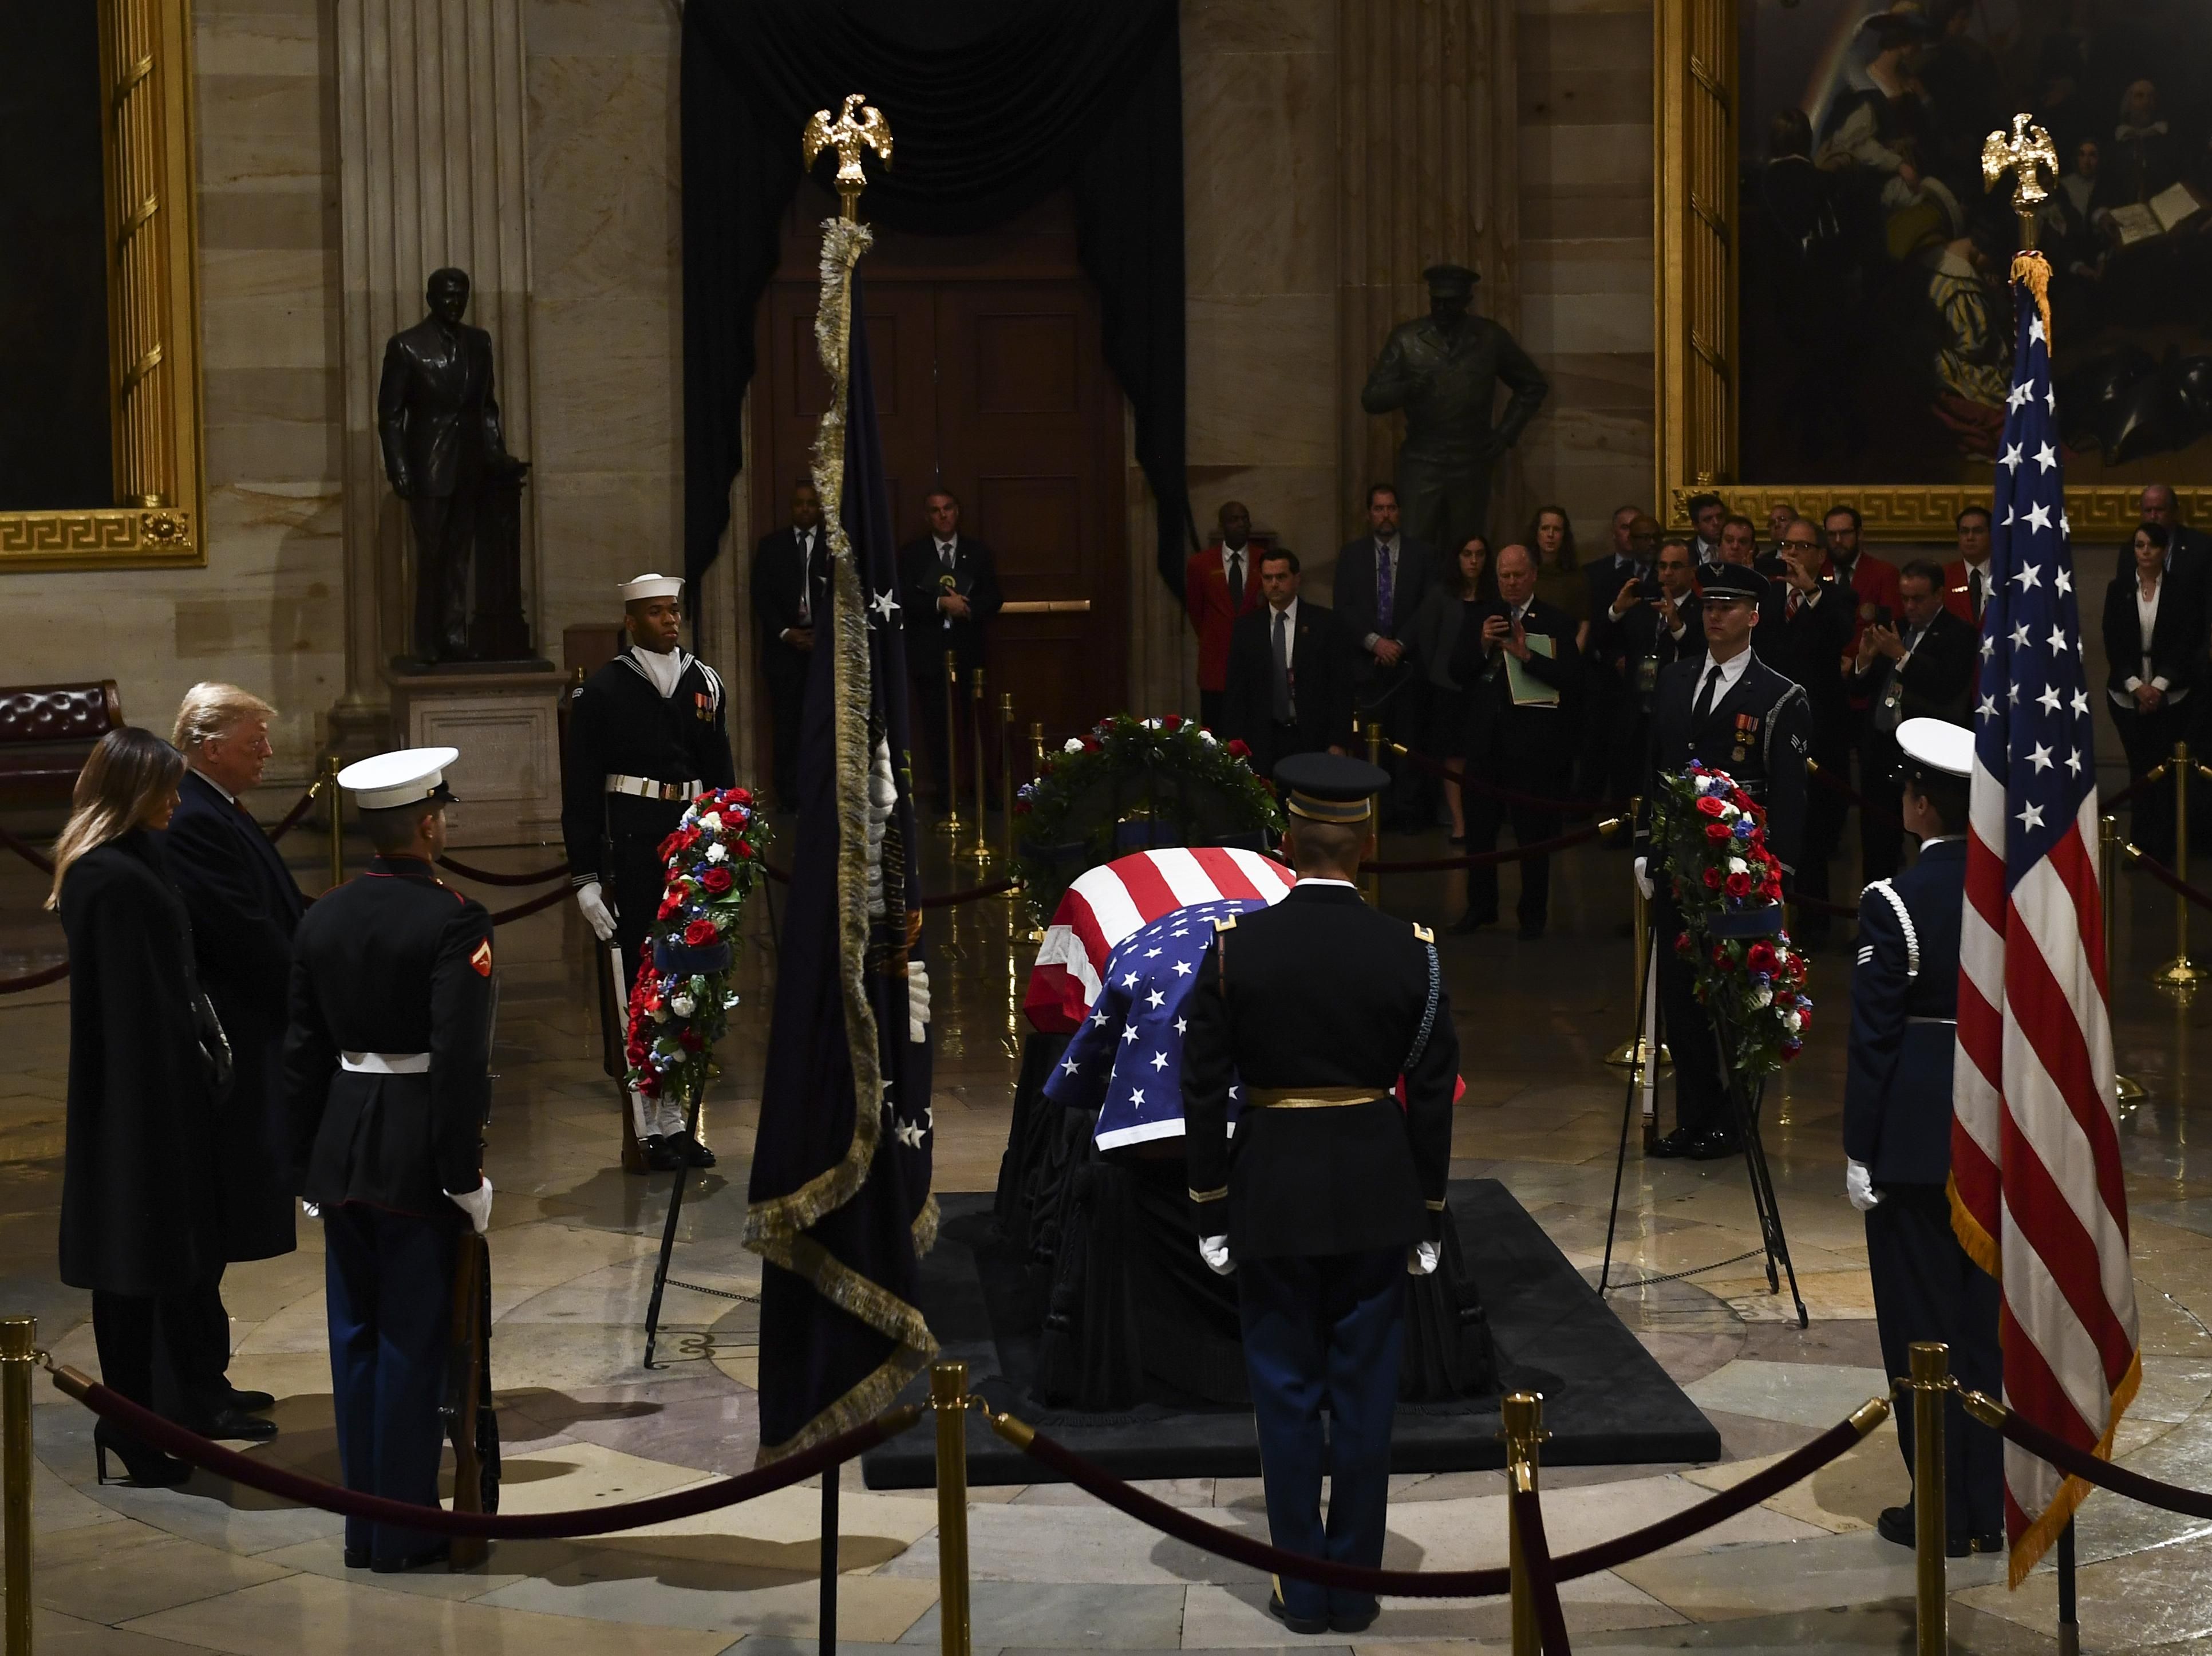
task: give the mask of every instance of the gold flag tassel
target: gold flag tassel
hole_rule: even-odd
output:
[[[2053,326],[2048,299],[2048,289],[2051,274],[2050,264],[2042,253],[2029,247],[2017,253],[2010,267],[2010,277],[2014,283],[2025,286],[2032,295],[2043,326],[2047,351],[2053,344]]]

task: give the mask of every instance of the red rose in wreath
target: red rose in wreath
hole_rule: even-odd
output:
[[[659,859],[665,863],[674,856],[683,843],[681,832],[672,831],[659,844],[657,854]]]
[[[733,883],[732,875],[726,867],[715,865],[708,867],[701,876],[700,882],[708,893],[720,895],[728,892]]]
[[[723,798],[740,806],[749,806],[752,801],[753,797],[748,789],[742,788],[736,788],[725,791]]]
[[[694,947],[704,947],[714,943],[717,940],[716,928],[712,920],[702,917],[687,923],[683,934],[683,940],[685,944]]]
[[[1163,718],[1163,728],[1165,732],[1173,733],[1180,729],[1183,721],[1182,716],[1177,714],[1170,714]]]
[[[1705,795],[1698,798],[1696,802],[1698,811],[1703,815],[1717,818],[1720,816],[1723,808],[1722,801],[1715,796]]]
[[[1778,958],[1771,943],[1765,940],[1759,940],[1752,943],[1747,952],[1746,964],[1748,970],[1756,972],[1772,973],[1777,968]]]
[[[1714,965],[1722,971],[1731,971],[1735,969],[1735,964],[1729,955],[1724,945],[1716,944],[1711,948],[1711,957]]]
[[[1226,751],[1230,756],[1241,761],[1249,759],[1251,751],[1247,744],[1240,739],[1233,739],[1226,744]]]
[[[1729,874],[1726,878],[1725,886],[1729,896],[1740,899],[1749,896],[1753,889],[1752,877],[1747,873]]]
[[[1719,868],[1709,867],[1703,871],[1703,882],[1707,888],[1717,891],[1722,889],[1724,877]]]
[[[1717,822],[1706,825],[1705,834],[1709,841],[1717,843],[1725,842],[1731,837],[1730,831],[1727,825]]]
[[[687,1026],[678,1031],[678,1044],[687,1052],[696,1052],[701,1049],[702,1042],[696,1030]]]
[[[657,918],[664,921],[671,917],[682,908],[682,900],[679,895],[672,893],[664,897],[658,910]]]

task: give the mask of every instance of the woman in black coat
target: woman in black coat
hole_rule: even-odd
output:
[[[2165,567],[2170,531],[2161,524],[2138,525],[2132,538],[2132,566],[2110,583],[2104,608],[2103,636],[2108,663],[2108,697],[2133,782],[2170,757],[2176,740],[2187,736],[2188,705],[2203,677],[2206,663],[2207,620],[2202,592],[2194,583],[2174,577]],[[2170,864],[2175,855],[2174,805],[2170,777],[2136,795],[2131,807],[2130,837],[2148,856]]]
[[[1468,536],[1457,549],[1453,565],[1425,593],[1413,624],[1413,653],[1428,681],[1429,693],[1423,745],[1428,755],[1443,764],[1448,773],[1442,787],[1450,814],[1452,843],[1464,843],[1464,807],[1457,776],[1462,770],[1468,711],[1467,691],[1452,674],[1451,661],[1468,616],[1474,613],[1479,628],[1480,606],[1495,601],[1495,582],[1490,572],[1490,547],[1485,536]]]
[[[72,814],[56,847],[52,894],[67,937],[71,971],[70,1043],[58,1263],[64,1282],[92,1291],[94,1333],[104,1383],[136,1403],[155,1407],[153,1373],[157,1344],[172,1362],[194,1349],[191,1292],[221,1258],[212,1201],[211,1113],[228,1062],[221,1032],[196,984],[190,923],[182,901],[164,875],[155,837],[173,811],[185,765],[177,751],[149,733],[126,726],[104,735],[76,784]],[[138,1484],[178,1484],[190,1468],[100,1421],[94,1432],[101,1479],[112,1452]],[[199,1376],[178,1376],[188,1396]]]

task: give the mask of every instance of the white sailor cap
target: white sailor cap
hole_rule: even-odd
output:
[[[619,589],[625,604],[660,598],[679,598],[684,583],[681,577],[649,572],[622,584]]]
[[[1908,762],[1907,771],[1916,768],[1961,778],[1971,776],[1974,755],[1974,734],[1969,728],[1943,720],[1928,717],[1916,717],[1901,721],[1897,729],[1897,740]]]
[[[444,770],[459,757],[459,749],[448,746],[392,751],[356,762],[338,772],[338,785],[354,794],[358,808],[365,810],[391,809],[434,801],[441,804],[456,801],[445,782]]]

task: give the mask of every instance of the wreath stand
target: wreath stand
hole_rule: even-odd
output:
[[[669,1285],[672,1254],[682,1209],[693,1167],[686,1161],[676,1169],[648,1304],[645,1326],[646,1337],[642,1366],[647,1371],[653,1370],[659,1321],[665,1288]],[[696,1140],[702,1100],[703,1086],[691,1089],[686,1112],[686,1130]],[[678,1281],[675,1285],[719,1296],[722,1292]]]
[[[1728,1062],[1729,1044],[1717,1016],[1710,1025],[1761,1234],[1761,1246],[1728,1259],[1663,1275],[1644,1277],[1616,1285],[1609,1282],[1631,1123],[1648,1063],[1656,1063],[1656,1056],[1632,1063],[1626,1087],[1604,1254],[1597,1288],[1601,1297],[1612,1287],[1625,1288],[1656,1286],[1763,1256],[1770,1293],[1779,1295],[1782,1279],[1786,1275],[1801,1330],[1809,1325],[1808,1313],[1796,1281],[1759,1129],[1759,1110],[1765,1084],[1763,1076],[1748,1085]],[[1666,1034],[1661,1002],[1651,989],[1658,927],[1646,928],[1637,981],[1640,986],[1630,1039],[1632,1050],[1643,1050],[1637,1044],[1649,1033],[1650,1052],[1656,1056]],[[1783,910],[1778,904],[1769,910],[1714,917],[1709,927],[1715,936],[1748,938],[1772,936],[1780,931]]]

